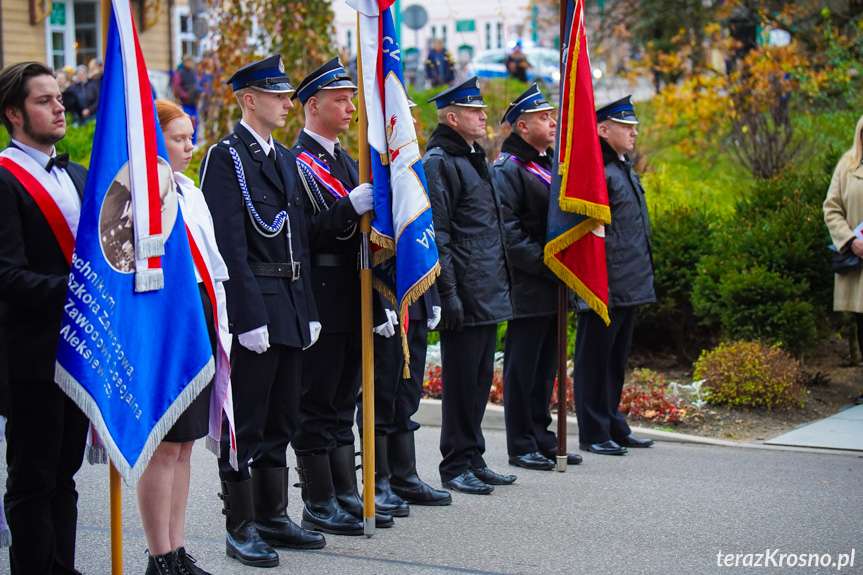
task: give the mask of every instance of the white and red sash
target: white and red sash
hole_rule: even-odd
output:
[[[534,161],[526,163],[516,156],[511,154],[510,159],[522,165],[526,170],[534,175],[542,181],[546,186],[550,186],[552,177],[551,171],[547,170]]]
[[[186,231],[193,260],[212,304],[215,330],[217,334],[216,367],[214,378],[214,387],[211,397],[207,447],[218,456],[220,452],[222,413],[227,417],[229,423],[230,449],[230,461],[233,467],[237,469],[237,449],[230,380],[231,367],[229,358],[230,338],[226,324],[227,316],[224,305],[216,295],[216,284],[191,230],[187,223]]]
[[[309,169],[319,183],[338,199],[348,195],[348,191],[340,181],[336,177],[331,174],[329,166],[324,162],[305,151],[303,151],[297,158],[298,161]]]
[[[26,153],[18,148],[8,147],[0,153],[0,167],[7,169],[33,198],[46,219],[67,261],[71,264],[80,215],[80,207],[48,172],[42,166]]]

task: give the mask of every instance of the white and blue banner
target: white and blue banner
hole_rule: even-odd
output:
[[[185,226],[179,206],[176,187],[155,112],[150,85],[127,0],[114,0],[108,38],[99,110],[89,172],[74,251],[57,358],[56,381],[90,419],[115,467],[128,484],[136,483],[160,441],[181,414],[214,376],[214,362]]]
[[[362,86],[365,96],[375,204],[372,226],[372,240],[379,248],[373,255],[374,286],[398,306],[400,323],[404,326],[408,307],[430,287],[439,273],[438,255],[435,242],[432,215],[418,142],[403,81],[401,55],[396,39],[392,11],[393,0],[348,0],[348,4],[359,12],[360,55],[362,66]]]

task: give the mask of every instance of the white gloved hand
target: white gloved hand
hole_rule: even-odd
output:
[[[358,186],[349,192],[348,196],[356,212],[361,215],[373,209],[374,205],[373,194],[373,186],[368,183],[363,183]]]
[[[319,337],[322,329],[322,324],[317,321],[311,321],[309,324],[310,329],[311,343],[305,349],[315,344]]]
[[[382,336],[386,338],[392,337],[395,333],[395,325],[399,323],[395,311],[386,309],[387,321],[373,329],[374,333]]]
[[[251,351],[261,354],[265,352],[270,347],[268,329],[266,325],[260,327],[238,335],[239,344]]]
[[[439,324],[441,317],[441,306],[432,306],[432,312],[433,316],[427,319],[427,326],[429,330],[433,330]]]

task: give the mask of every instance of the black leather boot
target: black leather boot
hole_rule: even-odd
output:
[[[177,575],[176,566],[176,554],[172,551],[159,556],[149,555],[148,566],[145,575]]]
[[[244,565],[263,567],[271,567],[279,565],[279,557],[272,547],[262,540],[256,529],[254,522],[254,509],[252,493],[252,481],[250,479],[240,482],[231,482],[221,481],[222,491],[220,495],[224,503],[223,513],[226,517],[226,555],[237,560]]]
[[[446,491],[434,489],[419,478],[416,468],[415,440],[413,431],[387,435],[388,460],[390,472],[390,482],[392,491],[408,503],[417,505],[436,506],[450,505],[452,501],[451,495]]]
[[[337,448],[328,454],[336,496],[340,506],[350,514],[362,522],[364,518],[363,502],[358,493],[354,445],[345,445]],[[375,524],[377,528],[388,528],[394,526],[394,521],[391,515],[375,511]]]
[[[301,495],[304,502],[304,507],[301,524],[304,529],[321,531],[332,534],[357,536],[364,534],[363,523],[340,507],[335,495],[330,468],[328,454],[324,453],[319,455],[297,456],[297,472],[300,478]]]
[[[375,509],[396,517],[407,517],[411,514],[408,504],[401,498],[392,491],[390,484],[390,474],[387,456],[387,436],[375,436]]]
[[[322,534],[307,531],[296,525],[287,514],[288,496],[288,468],[251,468],[251,474],[255,525],[259,534],[264,541],[274,547],[283,547],[295,549],[317,549],[322,548],[327,544]]]

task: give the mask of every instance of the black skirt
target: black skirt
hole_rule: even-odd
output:
[[[212,379],[207,385],[180,416],[162,440],[179,443],[197,440],[207,435],[209,424],[209,406],[213,383]],[[203,283],[199,283],[203,308],[212,350],[215,358],[216,348],[216,333],[213,314],[213,307]]]

